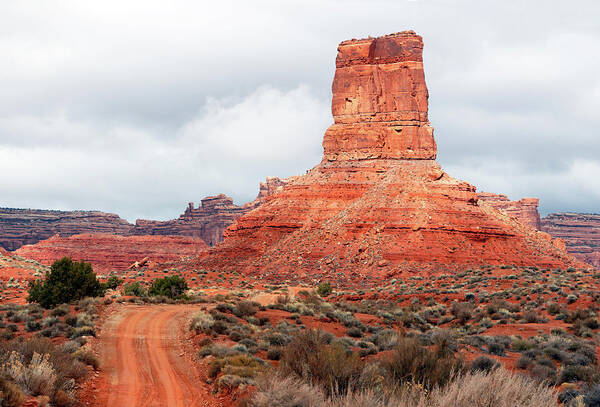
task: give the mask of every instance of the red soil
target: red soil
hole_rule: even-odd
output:
[[[98,348],[101,356],[102,374],[87,384],[88,389],[82,392],[84,405],[97,407],[102,406],[157,406],[180,407],[203,406],[221,406],[225,404],[210,393],[210,389],[201,378],[202,374],[195,368],[196,364],[187,358],[185,333],[188,318],[198,307],[183,305],[153,306],[124,306],[116,308],[103,325],[101,333],[94,346]]]

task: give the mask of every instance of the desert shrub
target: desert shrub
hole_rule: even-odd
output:
[[[32,332],[37,331],[41,329],[42,325],[39,321],[31,320],[30,320],[26,322],[26,327],[27,331]]]
[[[34,353],[28,364],[23,355],[13,350],[6,361],[0,368],[1,373],[12,380],[28,393],[35,396],[40,395],[45,395],[49,396],[54,393],[57,377],[54,369],[49,360],[49,355]]]
[[[566,382],[570,382],[587,381],[590,376],[590,369],[583,366],[573,365],[566,365],[568,366],[563,366],[560,372],[558,380],[558,384]]]
[[[102,287],[104,290],[109,289],[115,289],[122,284],[123,284],[124,280],[116,276],[110,276],[105,283],[102,283]]]
[[[250,407],[270,407],[274,406],[283,407],[319,407],[323,406],[325,399],[324,395],[321,390],[310,385],[296,378],[288,377],[277,375],[263,375],[257,382],[256,390],[251,399],[246,403]]]
[[[499,367],[499,363],[493,359],[483,355],[478,357],[471,362],[470,367],[471,371],[475,372],[476,371],[488,372],[493,370]]]
[[[133,283],[126,284],[122,289],[122,294],[126,296],[134,296],[141,297],[147,295],[147,291],[145,287],[139,282],[131,282]]]
[[[417,340],[413,338],[401,338],[396,346],[393,350],[385,359],[381,361],[381,365],[386,374],[385,377],[394,382],[400,384],[412,382],[421,384],[427,388],[444,385],[456,374],[463,372],[465,368],[463,360],[445,349],[444,350],[436,349],[431,350],[419,344]]]
[[[330,283],[328,282],[324,282],[320,284],[319,284],[317,288],[317,292],[319,296],[324,297],[325,297],[329,296],[332,292],[332,287]]]
[[[523,355],[519,357],[516,362],[516,367],[520,369],[526,369],[533,364],[533,360],[530,358],[524,355]]]
[[[201,332],[208,333],[211,331],[215,323],[214,319],[211,315],[201,311],[196,313],[192,317],[190,325],[190,329],[194,330],[197,334]]]
[[[239,317],[250,316],[255,314],[258,312],[258,308],[253,302],[249,301],[241,301],[236,304],[236,305],[233,310],[234,315],[238,316]]]
[[[298,333],[293,338],[289,345],[285,347],[279,363],[279,370],[284,374],[304,379],[309,383],[319,387],[329,395],[333,393],[344,393],[360,376],[363,364],[356,352],[348,351],[340,344],[327,345],[325,337],[321,331],[309,329]]]
[[[550,315],[554,316],[560,313],[561,309],[559,305],[555,302],[552,302],[547,305],[547,311]]]
[[[600,407],[600,384],[596,384],[590,388],[586,391],[583,398],[583,402],[584,402],[586,407]]]
[[[503,356],[505,353],[505,348],[503,344],[496,342],[492,342],[488,344],[488,351],[489,353],[494,355]]]
[[[469,321],[472,317],[472,313],[474,308],[474,304],[467,302],[453,302],[450,309],[451,313],[463,324]]]
[[[269,347],[269,348],[266,355],[267,359],[272,360],[278,360],[280,359],[283,352],[282,351],[280,347]]]
[[[548,366],[544,364],[538,363],[532,367],[530,371],[530,375],[535,379],[541,382],[545,382],[549,384],[554,384],[556,381],[556,371],[553,365]]]
[[[168,276],[170,277],[159,278],[154,280],[148,292],[151,296],[165,296],[170,298],[174,298],[182,296],[188,288],[186,281],[180,276]]]
[[[359,327],[350,327],[346,332],[347,335],[354,338],[358,338],[362,337],[363,332],[362,331]]]
[[[511,345],[511,349],[516,352],[522,352],[530,349],[534,347],[536,345],[535,344],[527,340],[520,339],[516,339],[512,341]]]
[[[96,371],[100,365],[98,357],[94,354],[92,350],[87,348],[80,348],[72,354],[79,361],[89,366],[92,366]]]
[[[20,407],[25,400],[25,395],[19,387],[19,386],[7,378],[0,375],[0,404],[4,407]]]
[[[66,303],[86,297],[91,296],[98,296],[102,295],[102,289],[98,280],[89,263],[81,262],[73,262],[70,258],[66,257],[53,263],[50,271],[46,273],[44,280],[38,280],[30,282],[29,290],[27,300],[30,302],[35,302],[46,308],[50,308],[60,304]]]
[[[380,351],[390,350],[397,345],[399,338],[399,334],[397,331],[390,329],[385,329],[372,335],[369,340],[376,345],[379,350]]]

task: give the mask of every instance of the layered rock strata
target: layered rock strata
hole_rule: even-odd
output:
[[[541,229],[554,237],[562,239],[565,243],[567,250],[577,258],[600,269],[600,214],[564,213],[554,213],[544,217],[541,221]]]
[[[428,95],[423,73],[421,37],[411,31],[381,37],[341,42],[339,46],[333,88],[332,109],[334,124],[326,131],[323,142],[324,154],[322,162],[302,176],[294,178],[278,193],[267,197],[261,205],[241,217],[225,231],[225,240],[196,262],[200,267],[239,270],[268,279],[311,281],[326,277],[341,284],[353,281],[374,282],[373,276],[389,276],[408,270],[436,270],[486,264],[510,264],[548,266],[581,265],[576,260],[552,244],[549,238],[488,205],[479,205],[475,187],[451,177],[435,162],[436,145],[428,118]]]
[[[191,256],[197,256],[208,247],[202,239],[182,236],[119,236],[107,234],[81,234],[68,237],[55,236],[32,245],[26,245],[18,249],[15,253],[20,256],[35,260],[46,265],[50,265],[56,260],[66,256],[79,261],[85,261],[91,263],[95,271],[100,273],[125,270],[134,263],[143,260],[156,263],[178,260]]]
[[[107,233],[121,235],[128,233],[132,225],[117,215],[96,211],[68,211],[25,209],[16,209],[0,208],[0,246],[7,250],[15,250],[26,244],[32,244],[58,234],[64,237],[84,233]]]
[[[200,206],[196,208],[193,203],[189,203],[185,211],[178,219],[159,221],[138,219],[134,225],[114,214],[97,211],[66,211],[27,209],[16,209],[0,208],[0,248],[13,251],[27,244],[34,244],[58,234],[63,237],[86,233],[99,234],[111,234],[123,236],[136,235],[186,236],[202,238],[210,246],[222,241],[224,229],[233,223],[239,217],[260,205],[266,197],[275,193],[294,178],[267,177],[266,181],[260,183],[258,196],[255,200],[242,206],[234,205],[233,199],[223,194],[202,199]]]
[[[537,230],[541,230],[540,216],[538,211],[539,203],[539,198],[523,198],[518,201],[511,201],[505,194],[498,194],[483,192],[477,193],[479,201],[483,201],[491,205],[495,208],[504,212],[512,216],[523,224]]]
[[[288,178],[268,177],[265,182],[260,182],[258,197],[253,201],[241,206],[235,205],[233,199],[223,194],[204,198],[199,206],[195,207],[193,202],[189,203],[184,213],[177,219],[165,221],[137,220],[135,226],[131,229],[130,234],[135,235],[170,235],[189,236],[202,238],[208,245],[212,246],[223,240],[223,231],[241,216],[263,203],[267,197],[276,193],[294,177]]]

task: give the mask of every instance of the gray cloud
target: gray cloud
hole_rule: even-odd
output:
[[[258,1],[182,2],[168,2],[2,2],[0,9],[0,170],[4,175],[0,192],[0,206],[103,210],[116,212],[132,220],[139,217],[167,219],[178,215],[188,201],[224,191],[242,203],[255,197],[259,181],[270,175],[287,176],[303,172],[320,161],[322,133],[331,120],[329,107],[336,46],[341,40],[413,29],[424,37],[426,76],[430,92],[430,118],[436,130],[440,161],[451,175],[471,182],[483,190],[506,193],[515,200],[523,196],[540,196],[543,212],[566,210],[599,212],[600,119],[597,113],[600,102],[600,21],[600,4],[593,0],[576,2],[533,1],[527,3],[479,1]]]

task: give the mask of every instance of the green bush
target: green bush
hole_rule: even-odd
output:
[[[160,278],[154,280],[149,290],[149,295],[156,296],[166,296],[170,298],[174,298],[179,297],[184,294],[185,291],[188,290],[188,286],[186,282],[182,277],[176,276],[171,276],[169,277]]]
[[[119,286],[124,282],[123,280],[116,276],[112,276],[108,278],[108,280],[104,283],[102,283],[102,288],[106,290],[107,289],[115,289]]]
[[[103,292],[101,285],[93,271],[92,267],[89,263],[81,262],[73,262],[69,257],[65,257],[53,263],[49,272],[47,272],[44,280],[38,280],[30,282],[30,284],[27,301],[32,302],[36,302],[46,308],[51,308],[57,305],[88,297],[101,296]]]
[[[322,297],[326,297],[328,296],[332,293],[332,289],[331,284],[327,282],[320,283],[317,289],[317,293]]]
[[[122,291],[123,295],[130,296],[144,296],[148,293],[147,292],[146,288],[139,282],[135,282],[127,284],[123,287]]]

